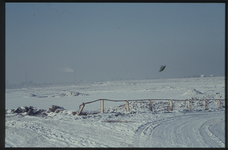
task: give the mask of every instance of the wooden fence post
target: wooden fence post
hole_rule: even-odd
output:
[[[126,112],[129,112],[129,105],[128,100],[124,101],[126,102]]]
[[[152,103],[150,98],[149,101],[149,110],[152,111]]]
[[[188,98],[187,103],[188,110],[190,110],[190,102]]]
[[[173,111],[172,104],[172,98],[170,101],[170,111]]]
[[[206,106],[206,102],[204,98],[203,103],[203,108],[205,111]]]
[[[80,114],[82,111],[85,105],[83,102],[79,107],[79,111],[78,111],[77,115],[81,115]]]
[[[100,107],[101,113],[104,113],[104,100],[102,98],[100,101],[100,105],[101,109]]]
[[[218,99],[218,108],[220,108],[220,99]]]

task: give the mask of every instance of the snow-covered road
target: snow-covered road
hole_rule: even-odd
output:
[[[137,147],[225,147],[225,125],[224,112],[218,112],[220,113],[206,114],[194,114],[183,116],[166,118],[163,120],[153,121],[146,124],[142,126],[137,130],[135,138],[135,142]]]

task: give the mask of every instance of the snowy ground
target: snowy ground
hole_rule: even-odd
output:
[[[28,88],[6,89],[6,99],[5,146],[8,147],[225,147],[225,92],[225,81],[224,77],[206,77],[202,78],[187,78],[165,79],[141,80],[110,81],[106,82],[98,82],[75,84],[61,84],[53,86],[37,86]],[[173,111],[169,110],[169,100],[152,100],[152,111],[149,110],[149,101],[129,101],[130,112],[126,113],[125,102],[118,102],[104,101],[105,108],[104,113],[100,113],[100,101],[84,105],[83,114],[79,116],[75,115],[79,109],[79,105],[83,102],[88,102],[99,99],[126,100],[149,99],[164,99],[183,100],[190,99],[191,110],[188,110],[186,101],[173,101]],[[207,106],[204,111],[202,99],[205,99]],[[220,98],[221,106],[219,109],[216,102]],[[60,106],[56,110],[50,107],[53,105]]]

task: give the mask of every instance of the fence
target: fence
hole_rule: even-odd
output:
[[[187,109],[189,110],[191,109],[190,105],[190,101],[192,100],[187,99],[189,100],[183,100],[167,99],[147,99],[133,100],[115,100],[103,99],[100,99],[96,100],[88,102],[83,103],[79,106],[79,110],[77,114],[78,115],[80,115],[82,111],[86,104],[89,104],[95,102],[100,101],[100,109],[101,113],[104,113],[104,101],[120,102],[124,102],[125,101],[126,111],[127,112],[129,112],[130,111],[129,106],[129,101],[148,101],[149,109],[151,112],[152,110],[152,101],[161,100],[168,100],[169,102],[169,110],[172,111],[173,111],[173,101],[187,101]],[[220,101],[222,100],[226,100],[224,99],[206,99],[209,100],[217,100],[217,104],[218,108],[222,107],[220,105]],[[200,99],[198,100],[193,100],[196,101],[203,101],[203,109],[206,109],[206,101],[205,99],[201,100]]]

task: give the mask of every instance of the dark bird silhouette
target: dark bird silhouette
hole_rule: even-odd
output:
[[[161,66],[159,72],[163,71],[165,69],[166,65],[165,66]]]

